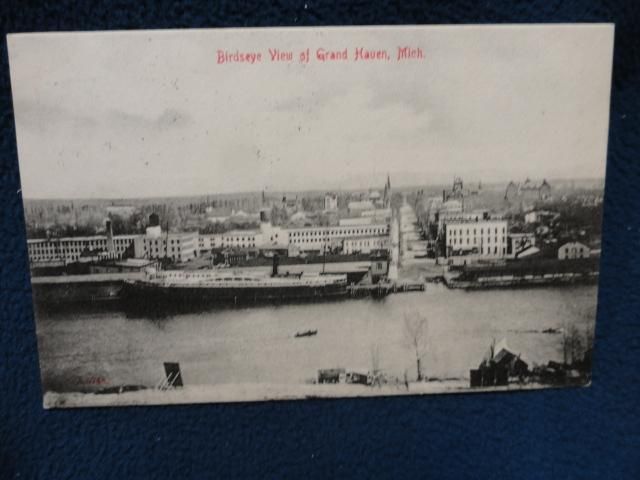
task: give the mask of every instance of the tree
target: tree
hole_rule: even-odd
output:
[[[371,373],[373,377],[372,385],[379,386],[383,385],[382,384],[381,359],[380,349],[378,343],[370,346],[371,362]]]
[[[584,344],[580,330],[578,329],[576,325],[571,325],[563,329],[562,343],[563,355],[563,360],[565,365],[571,365],[580,359],[584,352]]]
[[[428,350],[428,319],[419,312],[415,311],[404,314],[404,338],[406,346],[412,350],[415,355],[417,372],[417,380],[421,382],[424,378],[422,361]]]

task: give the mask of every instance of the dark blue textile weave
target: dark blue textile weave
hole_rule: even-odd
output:
[[[322,478],[345,477],[378,478],[608,478],[640,478],[640,220],[640,2],[588,1],[375,1],[228,1],[215,3],[159,0],[5,1],[0,4],[1,32],[116,29],[210,27],[542,22],[616,22],[615,51],[601,277],[593,384],[590,388],[525,393],[257,403],[250,404],[43,411],[32,309],[6,46],[3,34],[0,60],[0,478],[82,479],[107,478]]]

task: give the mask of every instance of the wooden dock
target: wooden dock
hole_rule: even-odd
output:
[[[351,285],[347,287],[349,292],[350,296],[355,298],[360,297],[367,297],[369,296],[379,298],[395,293],[400,293],[420,291],[425,291],[425,283],[399,282],[394,282],[392,283],[381,283],[369,285]]]

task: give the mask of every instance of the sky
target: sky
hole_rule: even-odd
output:
[[[605,170],[613,40],[612,25],[501,26],[187,30],[21,34],[8,36],[11,78],[23,196],[27,198],[115,198],[267,191],[365,188],[384,185],[387,173],[404,183],[423,184],[449,183],[455,175],[482,182],[551,178],[603,178]],[[218,63],[217,50],[262,53],[261,63]],[[352,61],[357,47],[388,50],[390,61]],[[317,49],[348,51],[349,61],[319,62],[314,58]],[[395,61],[400,45],[422,49],[424,59]],[[294,52],[293,62],[270,62],[268,47]],[[309,47],[311,62],[300,63],[298,54]]]

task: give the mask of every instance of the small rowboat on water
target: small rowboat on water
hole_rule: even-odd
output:
[[[311,336],[315,336],[317,333],[317,329],[315,330],[309,330],[302,332],[298,332],[295,334],[295,338],[307,337]]]

